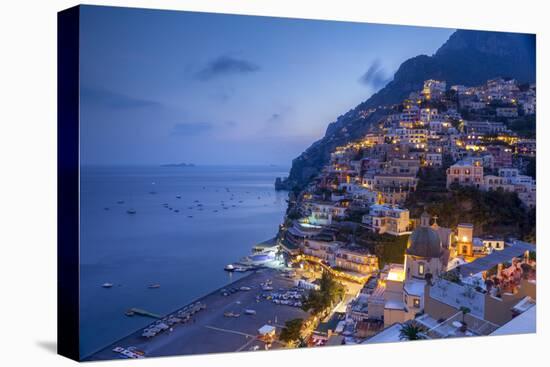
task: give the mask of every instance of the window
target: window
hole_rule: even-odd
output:
[[[419,308],[420,306],[420,300],[418,298],[414,298],[416,299],[413,299],[413,305],[415,308]]]
[[[423,263],[420,263],[418,269],[419,276],[420,275],[424,275],[425,268]]]

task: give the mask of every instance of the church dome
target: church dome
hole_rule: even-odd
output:
[[[438,258],[441,256],[442,252],[441,240],[437,232],[427,225],[427,223],[423,221],[423,225],[415,229],[409,238],[406,253],[409,255],[427,258]]]

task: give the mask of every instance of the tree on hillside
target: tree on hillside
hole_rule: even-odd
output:
[[[425,335],[423,333],[426,331],[422,327],[412,322],[410,323],[403,324],[400,330],[400,337],[399,335],[400,340],[417,340],[426,339]]]
[[[345,292],[344,286],[339,282],[329,273],[324,271],[320,280],[320,290],[311,290],[304,302],[302,308],[306,311],[310,311],[314,314],[318,314],[335,305],[335,304],[343,299]]]
[[[283,328],[279,337],[280,340],[289,343],[293,343],[300,339],[301,335],[301,331],[303,324],[303,319],[299,318],[297,319],[293,319],[285,322],[285,327]]]

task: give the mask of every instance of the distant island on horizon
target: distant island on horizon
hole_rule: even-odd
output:
[[[192,163],[188,163],[182,162],[183,163],[178,163],[162,164],[161,167],[196,167],[196,165]]]

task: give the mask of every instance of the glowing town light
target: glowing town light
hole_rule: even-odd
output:
[[[404,280],[405,276],[404,277],[404,272],[402,271],[391,270],[388,274],[387,280],[396,281],[402,282]]]

